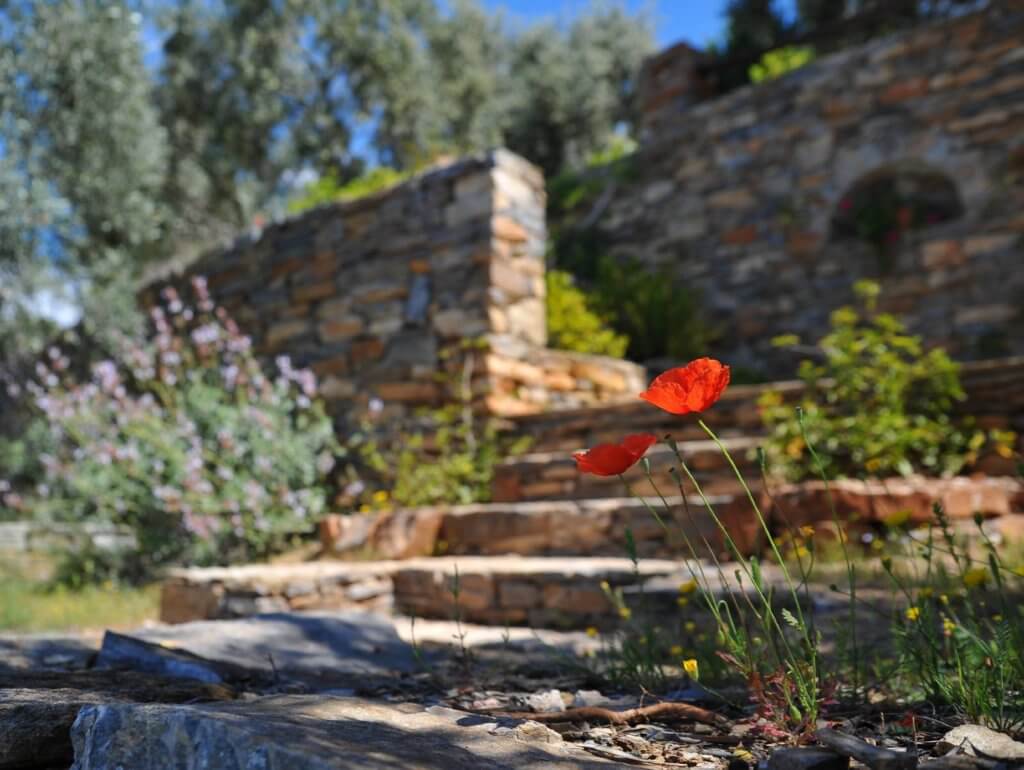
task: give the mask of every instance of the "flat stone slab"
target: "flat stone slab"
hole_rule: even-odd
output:
[[[558,735],[535,723],[492,719],[444,708],[427,708],[414,704],[387,704],[358,699],[311,696],[276,696],[247,702],[186,706],[113,704],[84,707],[71,730],[76,754],[72,770],[196,770],[200,768],[280,770],[391,770],[395,768],[452,770],[561,768],[579,770],[632,767],[595,758],[561,741]]]
[[[320,689],[342,687],[417,670],[412,646],[400,638],[390,618],[365,612],[349,611],[329,613],[275,613],[234,620],[203,621],[145,629],[133,634],[138,638],[174,649],[179,649],[208,660],[238,666],[270,676],[278,675],[299,680]]]
[[[320,561],[291,564],[254,564],[228,567],[172,569],[161,587],[160,619],[171,624],[206,619],[242,617],[288,610],[319,609],[351,609],[388,610],[391,602],[391,576],[402,562],[384,560],[369,562]]]
[[[0,770],[45,767],[67,767],[72,760],[71,727],[80,709],[85,706],[130,702],[157,702],[176,703],[188,701],[226,699],[234,696],[230,690],[197,682],[176,681],[134,672],[59,672],[30,670],[0,672]]]
[[[100,641],[100,634],[93,632],[72,636],[39,633],[35,634],[8,634],[0,635],[0,673],[11,670],[28,669],[60,671],[82,670],[90,666],[96,654]]]
[[[638,572],[629,559],[609,557],[528,557],[504,556],[453,556],[377,562],[329,562],[176,570],[164,585],[162,619],[173,621],[228,617],[242,615],[272,617],[276,613],[259,608],[271,607],[284,617],[295,617],[289,610],[325,611],[334,609],[334,589],[339,585],[355,586],[354,577],[372,575],[374,580],[386,581],[390,601],[400,613],[426,618],[453,619],[456,605],[452,589],[456,568],[460,574],[459,601],[463,620],[485,624],[578,628],[591,624],[595,619],[614,617],[613,609],[600,586],[605,580],[612,586],[624,586],[680,570],[681,564],[663,559],[641,559]],[[618,521],[620,536],[629,525],[638,543],[647,539],[656,523],[646,510],[632,509],[636,518]],[[188,650],[204,657],[216,657],[194,646]],[[210,635],[215,640],[224,632],[219,624]],[[516,526],[531,526],[538,523],[528,519]],[[187,595],[191,600],[179,605],[176,599]]]

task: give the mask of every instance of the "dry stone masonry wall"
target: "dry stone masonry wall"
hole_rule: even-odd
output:
[[[825,57],[778,80],[706,100],[696,53],[684,45],[667,50],[648,65],[644,85],[644,144],[633,160],[636,180],[621,186],[597,227],[611,254],[636,258],[652,268],[667,267],[680,283],[701,290],[712,322],[726,328],[721,353],[732,362],[764,372],[772,354],[771,337],[793,331],[812,343],[826,326],[830,311],[852,299],[850,287],[857,278],[872,277],[882,282],[881,307],[906,317],[912,329],[964,359],[1024,351],[1024,1],[1007,0],[951,22],[926,26]],[[881,250],[843,228],[843,200],[865,182],[889,174],[937,180],[925,197],[947,188],[956,217],[911,231]]]
[[[528,414],[553,406],[582,406],[632,395],[644,386],[641,369],[629,363],[596,357],[572,355],[546,349],[544,266],[545,235],[543,178],[539,171],[513,154],[501,150],[432,170],[386,192],[348,203],[329,205],[266,229],[190,266],[189,275],[206,275],[211,292],[253,339],[256,351],[267,358],[286,354],[298,365],[311,367],[320,377],[322,394],[338,418],[362,413],[374,398],[384,403],[385,418],[401,417],[415,407],[434,405],[451,396],[444,381],[469,372],[474,391],[489,412],[500,415]]]

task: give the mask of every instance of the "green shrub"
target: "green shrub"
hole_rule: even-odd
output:
[[[297,214],[328,203],[341,202],[358,199],[398,185],[410,177],[410,173],[404,172],[385,166],[378,166],[345,183],[341,183],[336,176],[326,175],[308,186],[297,196],[288,203],[287,209],[290,214]]]
[[[595,306],[615,330],[629,339],[627,354],[632,361],[645,361],[666,357],[684,361],[705,354],[716,333],[703,320],[698,294],[679,285],[667,271],[653,272],[635,260],[619,261],[609,257],[600,260],[597,280],[593,294]]]
[[[811,62],[815,57],[814,49],[807,46],[799,46],[791,45],[766,52],[759,61],[749,68],[749,78],[752,83],[758,83],[779,78],[786,74],[802,67]]]
[[[600,314],[593,309],[593,300],[577,286],[569,273],[559,270],[548,270],[546,274],[547,327],[550,347],[583,353],[605,355],[619,358],[623,356],[629,344],[629,338],[609,328],[607,316]]]
[[[417,416],[415,425],[397,434],[390,426],[378,431],[373,415],[383,410],[384,404],[371,402],[371,418],[349,436],[345,446],[346,466],[343,473],[347,481],[338,500],[343,506],[363,512],[380,509],[446,504],[465,504],[487,502],[491,499],[491,484],[496,467],[503,457],[526,450],[524,441],[506,441],[500,433],[498,421],[491,419],[480,419],[473,409],[471,388],[474,358],[471,353],[462,360],[461,374],[447,383],[451,390],[451,402],[440,408],[424,410]],[[453,352],[467,352],[477,345],[474,341],[465,341],[445,355],[450,358]]]
[[[955,403],[964,398],[956,364],[940,348],[925,352],[920,339],[907,333],[902,323],[890,314],[874,312],[879,285],[862,281],[855,286],[863,308],[843,307],[832,314],[830,333],[820,341],[824,362],[803,361],[798,374],[808,387],[800,402],[803,426],[795,409],[776,392],[765,393],[760,402],[762,417],[770,434],[765,447],[774,469],[795,480],[820,475],[806,444],[813,445],[828,477],[860,477],[923,472],[933,475],[952,475],[961,469],[986,442],[985,434],[973,427],[970,420],[955,420],[949,415]],[[778,341],[788,345],[789,338]]]
[[[110,568],[95,563],[94,553],[76,561],[98,578],[121,577],[140,580],[167,563],[181,562],[208,564],[263,558],[287,546],[296,533],[310,532],[325,506],[325,479],[333,463],[334,442],[332,425],[315,399],[316,383],[311,372],[294,369],[286,357],[278,359],[278,376],[265,376],[246,339],[222,309],[214,307],[200,278],[194,282],[198,307],[188,307],[172,288],[164,291],[162,305],[152,310],[152,337],[124,341],[116,356],[92,366],[91,378],[76,377],[65,356],[55,351],[47,365],[40,364],[39,381],[29,386],[47,430],[52,451],[40,458],[44,475],[33,491],[3,495],[5,504],[21,515],[68,522],[107,522],[133,531],[137,549],[112,557]],[[70,581],[75,570],[63,570]]]

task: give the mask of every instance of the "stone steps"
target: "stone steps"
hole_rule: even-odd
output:
[[[627,528],[631,533],[638,557],[672,558],[687,552],[684,537],[695,543],[707,542],[717,552],[725,552],[721,531],[699,497],[666,497],[670,510],[666,515],[661,500],[655,497],[533,501],[403,509],[366,516],[333,516],[321,534],[325,553],[345,559],[357,554],[371,554],[379,558],[399,559],[436,555],[459,556],[622,556],[627,554]],[[719,519],[744,551],[756,547],[758,533],[748,498],[738,493],[708,497]],[[670,525],[668,535],[648,509],[649,505]]]
[[[614,623],[618,612],[601,587],[625,588],[656,577],[663,578],[685,572],[685,563],[661,559],[642,559],[636,564],[627,558],[595,557],[453,556],[372,562],[325,562],[216,568],[190,568],[175,570],[164,583],[161,601],[161,621],[173,623],[229,618],[283,611],[367,608],[382,610],[393,608],[404,615],[436,619],[456,619],[488,625],[527,625],[539,627],[574,628]]]
[[[638,464],[624,474],[625,483],[618,476],[602,477],[578,473],[571,451],[557,450],[527,454],[508,458],[497,467],[492,485],[492,499],[500,502],[545,500],[581,499],[655,494],[643,468]],[[725,456],[716,444],[709,440],[681,441],[678,446],[681,455],[706,494],[735,493],[743,489]],[[755,453],[760,441],[755,437],[723,438],[723,443],[748,484],[753,487],[760,485],[760,472]],[[668,446],[660,444],[651,448],[646,455],[651,467],[651,474],[659,491],[666,495],[679,490],[676,478],[669,472],[677,466],[675,455]],[[688,481],[684,488],[690,493],[697,492]]]
[[[514,434],[531,438],[530,453],[569,452],[601,443],[616,442],[629,433],[649,432],[658,436],[671,435],[678,441],[704,440],[708,438],[694,415],[679,416],[666,413],[639,399],[630,399],[626,401],[519,416],[512,419]],[[727,389],[715,406],[701,417],[720,437],[757,436],[764,433],[756,402],[766,390],[776,390],[788,395],[797,395],[804,390],[801,382],[777,382],[766,385],[734,386]]]

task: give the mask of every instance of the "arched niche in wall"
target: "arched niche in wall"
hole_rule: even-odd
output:
[[[957,219],[964,214],[964,207],[956,183],[949,175],[924,164],[910,162],[887,165],[867,173],[854,182],[839,199],[832,214],[831,227],[832,239],[857,239],[872,245],[880,255],[892,257],[910,232]]]

